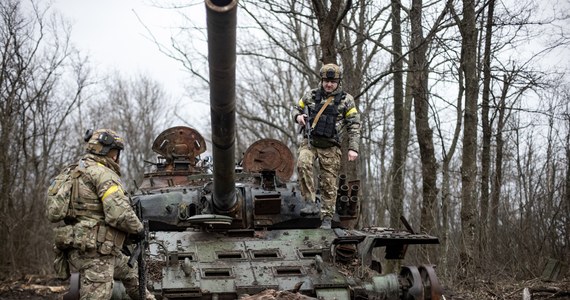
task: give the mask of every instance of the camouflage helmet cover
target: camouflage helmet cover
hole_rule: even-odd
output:
[[[322,66],[320,70],[320,77],[323,79],[341,79],[341,70],[339,66],[335,64],[330,63]]]
[[[84,140],[87,142],[86,149],[87,152],[92,154],[104,156],[108,154],[110,150],[114,149],[123,150],[124,148],[124,142],[123,138],[118,135],[115,131],[108,129],[99,129],[95,131],[90,129],[85,133]]]

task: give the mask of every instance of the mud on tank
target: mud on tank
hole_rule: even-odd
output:
[[[210,95],[213,161],[200,156],[207,150],[204,138],[196,130],[186,127],[175,127],[165,130],[155,139],[152,148],[158,155],[159,161],[152,172],[146,174],[138,192],[133,198],[148,228],[148,248],[145,252],[147,286],[156,296],[163,299],[236,299],[242,295],[250,295],[269,290],[296,292],[311,297],[326,299],[440,299],[442,291],[433,267],[428,265],[402,267],[400,274],[382,274],[381,263],[371,254],[376,247],[385,247],[385,259],[403,259],[409,244],[438,244],[437,237],[392,229],[370,228],[363,230],[349,230],[350,225],[357,217],[359,181],[347,182],[345,176],[340,176],[337,210],[341,222],[335,222],[332,229],[320,229],[320,216],[301,216],[300,211],[304,204],[296,182],[290,180],[294,165],[294,157],[286,145],[277,140],[265,139],[253,143],[246,151],[240,163],[235,162],[235,53],[237,1],[222,1],[206,0],[210,78]]]

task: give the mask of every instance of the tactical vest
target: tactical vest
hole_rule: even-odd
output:
[[[70,208],[74,213],[73,217],[66,218],[65,222],[67,226],[54,228],[54,234],[56,247],[61,250],[72,248],[83,250],[97,249],[98,252],[105,255],[109,254],[118,255],[126,237],[126,233],[112,227],[105,225],[105,217],[103,205],[91,183],[85,180],[85,174],[81,175],[78,185],[79,189],[77,198],[70,203]],[[82,160],[80,162],[81,167],[88,168]]]
[[[79,182],[79,187],[78,196],[76,200],[73,204],[73,208],[77,219],[83,219],[80,217],[85,216],[98,221],[104,221],[105,217],[104,212],[103,205],[97,194],[94,190],[91,183],[84,181],[85,176],[81,176]],[[85,164],[84,161],[80,161],[81,164]]]
[[[336,122],[339,112],[337,108],[341,101],[346,97],[346,93],[342,92],[335,95],[334,100],[326,107],[315,125],[313,125],[314,120],[326,101],[322,101],[323,97],[321,89],[312,92],[312,98],[315,104],[315,110],[309,110],[309,122],[313,128],[311,132],[311,137],[321,137],[338,140],[336,129]]]

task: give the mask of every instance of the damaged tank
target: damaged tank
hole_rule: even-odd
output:
[[[320,216],[302,216],[299,210],[305,206],[297,183],[290,179],[294,171],[294,156],[286,145],[275,139],[263,139],[251,144],[238,163],[235,153],[235,106],[236,24],[237,0],[206,0],[210,81],[211,130],[212,157],[203,156],[206,151],[206,142],[202,135],[193,128],[180,126],[167,129],[156,138],[152,146],[158,157],[152,172],[147,173],[133,199],[146,226],[148,247],[144,252],[147,286],[160,299],[234,299],[268,290],[285,291],[320,299],[440,299],[442,291],[432,265],[404,266],[399,274],[382,274],[382,262],[372,253],[375,248],[384,248],[384,259],[403,259],[409,244],[438,244],[438,237],[413,233],[408,225],[408,231],[377,228],[362,230],[349,229],[358,216],[360,183],[340,176],[337,209],[340,221],[333,223],[332,229],[321,229]]]

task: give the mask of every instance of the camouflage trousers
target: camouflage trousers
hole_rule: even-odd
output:
[[[314,179],[314,172],[315,162],[318,161],[318,166],[320,171],[318,177],[319,189],[322,195],[321,212],[322,216],[333,216],[335,211],[335,206],[337,194],[337,180],[341,161],[341,152],[340,148],[335,146],[327,148],[319,148],[312,146],[309,147],[307,139],[304,139],[299,149],[297,165],[298,176],[298,180],[302,196],[308,201],[315,201],[316,197],[316,191]]]
[[[77,249],[73,249],[68,252],[68,260],[71,272],[80,272],[80,300],[106,300],[111,299],[113,288],[113,280],[122,281],[127,293],[132,300],[140,300],[138,288],[138,268],[135,264],[132,268],[127,265],[129,257],[121,253],[117,256],[100,254],[95,250],[85,251],[81,251]],[[145,300],[153,300],[155,298],[147,289]]]

